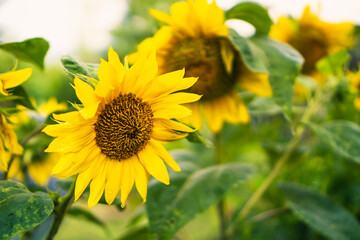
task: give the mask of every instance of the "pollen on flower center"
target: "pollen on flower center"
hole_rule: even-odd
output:
[[[198,81],[190,88],[185,91],[203,95],[202,101],[205,101],[215,99],[229,92],[234,87],[236,80],[236,72],[229,73],[227,72],[221,56],[221,46],[219,38],[188,38],[186,39],[177,39],[172,42],[172,47],[168,49],[162,56],[165,63],[163,67],[164,73],[185,68],[185,77],[199,77]],[[239,56],[236,56],[234,63],[238,60]]]
[[[127,94],[121,94],[110,103],[106,104],[104,109],[98,117],[95,127],[96,137],[95,136],[96,143],[100,148],[102,153],[108,156],[109,158],[119,160],[127,159],[136,154],[144,148],[150,139],[150,137],[153,127],[153,113],[149,103],[144,102],[133,93],[129,93]]]

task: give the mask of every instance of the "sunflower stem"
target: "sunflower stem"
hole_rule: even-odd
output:
[[[44,127],[42,124],[41,126],[40,126],[30,133],[21,141],[20,145],[23,147],[27,144],[29,140],[30,140],[37,135],[41,133],[41,132]],[[2,180],[7,180],[8,176],[8,173],[12,164],[14,160],[16,155],[14,154],[12,154],[10,160],[8,164],[8,171],[4,172],[2,178]]]
[[[59,198],[59,205],[55,207],[53,211],[54,215],[54,219],[50,230],[46,239],[47,240],[52,240],[55,236],[68,210],[72,204],[74,200],[74,192],[76,179],[75,178],[67,193],[64,197]]]
[[[290,141],[274,167],[270,173],[261,185],[257,189],[246,203],[237,216],[241,219],[245,219],[245,218],[251,210],[261,198],[264,193],[269,187],[280,173],[282,169],[285,164],[289,159],[293,151],[298,145],[301,141],[302,136],[306,128],[301,124],[308,122],[313,114],[317,108],[322,96],[323,89],[323,85],[319,84],[314,96],[309,102],[308,106],[305,111],[300,120],[300,124],[295,127],[295,131],[291,140]]]
[[[225,197],[223,197],[219,202],[217,205],[217,209],[219,220],[219,239],[223,240],[226,239],[226,215],[225,211],[226,207]],[[218,133],[214,135],[215,139],[214,138],[215,145],[215,163],[216,165],[220,165],[222,163],[221,156],[221,135],[222,134]]]

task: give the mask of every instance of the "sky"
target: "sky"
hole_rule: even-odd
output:
[[[128,8],[126,0],[0,0],[0,28],[2,32],[0,41],[5,42],[21,41],[33,37],[42,37],[49,41],[51,46],[46,59],[47,63],[57,61],[64,55],[75,55],[80,47],[97,51],[105,49],[111,44],[111,31],[121,22],[125,15]],[[310,5],[311,9],[320,15],[323,20],[332,22],[351,21],[360,25],[360,0],[255,0],[268,9],[271,16],[275,21],[280,15],[291,15],[296,18],[301,16],[302,11],[306,5]],[[251,26],[245,23],[240,24],[230,20],[227,24],[237,30],[244,35],[250,35],[254,29]],[[217,4],[225,10],[240,2],[239,0],[217,0]]]

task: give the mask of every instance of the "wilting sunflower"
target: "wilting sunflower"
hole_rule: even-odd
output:
[[[129,61],[134,62],[141,54],[145,54],[151,49],[156,49],[159,68],[159,74],[181,69],[185,67],[185,76],[200,78],[192,87],[184,91],[204,95],[199,102],[186,105],[194,112],[190,118],[184,120],[199,129],[203,122],[202,118],[203,114],[211,131],[216,132],[221,130],[224,120],[231,123],[248,122],[250,118],[249,114],[236,89],[236,85],[257,95],[264,96],[272,96],[272,91],[266,74],[256,74],[251,72],[242,61],[241,57],[228,38],[230,29],[224,24],[224,11],[218,7],[215,1],[210,4],[205,0],[189,0],[185,2],[179,2],[171,5],[171,15],[155,10],[150,11],[153,17],[166,24],[152,37],[146,39],[138,45],[138,51],[129,56]]]
[[[12,154],[22,154],[23,148],[19,144],[16,135],[10,127],[5,116],[1,112],[0,114],[0,169],[4,171],[8,171],[8,163],[10,160]],[[0,93],[4,95],[11,95],[7,91],[7,89],[15,87],[19,85],[25,81],[31,76],[32,70],[31,68],[27,68],[20,70],[7,72],[7,73],[0,74]]]
[[[310,8],[308,5],[304,10],[301,18],[297,20],[287,17],[280,17],[275,25],[273,25],[269,34],[272,37],[286,43],[290,44],[302,54],[305,60],[302,70],[302,74],[314,76],[315,79],[320,81],[316,68],[316,64],[320,59],[336,52],[353,46],[354,42],[354,34],[353,36],[354,27],[353,23],[344,22],[335,24],[322,21],[319,17],[310,12]]]
[[[8,173],[8,178],[24,179],[23,168],[25,167],[31,178],[37,183],[42,185],[46,184],[53,168],[58,161],[61,155],[57,153],[43,153],[42,149],[29,147],[25,151],[23,157],[16,157],[10,167]],[[41,125],[51,113],[59,111],[65,111],[67,107],[66,103],[59,103],[55,97],[51,97],[47,102],[40,104],[36,111],[26,110],[20,112],[12,115],[8,119],[14,124],[13,128],[18,129],[24,126],[33,127],[34,122],[32,120],[40,121]],[[35,102],[32,104],[36,105]]]
[[[90,195],[88,201],[89,208],[96,205],[105,190],[105,198],[108,204],[112,203],[121,188],[121,203],[123,206],[134,183],[145,203],[147,194],[147,184],[151,175],[161,182],[169,185],[169,176],[164,162],[175,171],[181,171],[178,165],[164,147],[162,143],[180,139],[186,136],[192,129],[172,119],[187,117],[191,114],[191,110],[179,104],[197,101],[201,96],[195,94],[178,92],[191,86],[198,80],[194,78],[184,78],[184,69],[157,76],[158,69],[154,52],[148,57],[142,57],[129,69],[121,64],[117,54],[110,48],[108,55],[109,62],[102,59],[98,71],[99,82],[94,89],[88,84],[78,78],[74,79],[76,95],[83,104],[84,108],[68,113],[53,116],[60,124],[47,126],[44,130],[45,133],[56,138],[48,147],[47,152],[58,152],[64,154],[51,173],[60,178],[65,178],[78,174],[75,189],[75,199],[78,199],[90,182]]]

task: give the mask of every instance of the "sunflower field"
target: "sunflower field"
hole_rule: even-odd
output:
[[[299,16],[285,15],[275,17],[271,14],[272,8],[260,2],[237,1],[225,10],[219,6],[222,1],[192,0],[129,0],[123,18],[111,32],[111,44],[102,41],[97,51],[83,45],[75,55],[65,51],[52,65],[45,61],[47,55],[56,45],[42,36],[4,41],[6,28],[0,31],[0,240],[68,240],[72,239],[157,240],[360,240],[360,53],[359,26],[350,21],[330,22],[320,17],[320,11],[304,4]],[[249,35],[238,31],[245,25],[253,30]],[[80,20],[74,16],[72,21]]]

